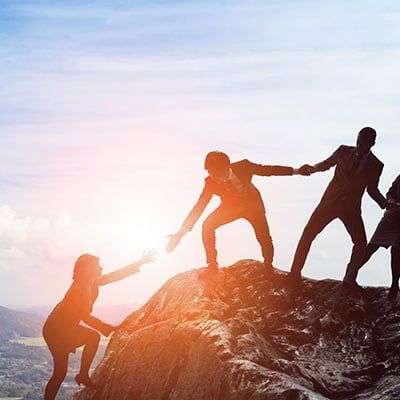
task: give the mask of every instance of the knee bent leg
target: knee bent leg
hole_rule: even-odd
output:
[[[300,240],[304,241],[308,241],[312,242],[321,232],[321,230],[317,230],[313,225],[309,224],[304,227]]]
[[[202,225],[202,232],[205,233],[211,233],[215,231],[216,229],[216,228],[213,224],[206,220],[205,220]]]

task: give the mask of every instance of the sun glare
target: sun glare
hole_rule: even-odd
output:
[[[142,210],[140,213],[127,215],[122,219],[112,228],[112,235],[115,246],[121,256],[132,257],[132,253],[140,257],[143,251],[153,249],[157,252],[158,257],[165,252],[166,238],[166,233],[161,231],[159,221],[158,223],[151,217],[149,213]]]

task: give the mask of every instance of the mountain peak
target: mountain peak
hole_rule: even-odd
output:
[[[386,300],[386,290],[382,288],[366,288],[363,294],[349,292],[343,289],[340,282],[332,280],[315,281],[305,278],[295,294],[282,283],[282,272],[274,283],[265,278],[262,262],[243,260],[224,270],[217,284],[203,284],[197,280],[198,270],[189,271],[176,276],[167,281],[144,306],[129,316],[119,331],[112,337],[103,360],[94,372],[93,378],[99,387],[95,390],[86,388],[75,395],[75,400],[170,399],[252,399],[399,399],[400,395],[398,385],[400,336],[398,332],[399,313],[396,305]]]

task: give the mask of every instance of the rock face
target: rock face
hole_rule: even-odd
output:
[[[200,283],[197,278],[198,270],[189,271],[171,279],[140,309],[129,316],[124,325],[111,339],[105,357],[92,376],[98,389],[84,389],[75,395],[75,400],[182,400],[191,399],[195,400],[322,399],[400,399],[400,315],[397,305],[386,300],[386,290],[382,288],[367,288],[362,295],[344,290],[339,282],[331,280],[317,281],[304,279],[298,292],[287,289],[281,278],[272,283],[264,277],[262,264],[256,261],[244,260],[224,270],[224,277],[215,285]]]

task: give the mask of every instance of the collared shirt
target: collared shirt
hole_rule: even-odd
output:
[[[237,176],[233,173],[232,169],[230,169],[229,175],[227,179],[223,182],[229,184],[237,193],[242,193],[244,188],[244,187],[242,183]]]
[[[353,163],[357,162],[356,159],[358,159],[358,164],[354,171],[351,171],[352,175],[353,175],[357,174],[358,170],[363,167],[368,160],[371,154],[373,154],[369,150],[366,154],[360,155],[357,153],[357,149],[356,148],[355,155],[355,156],[353,160]],[[352,169],[351,167],[350,170]]]

